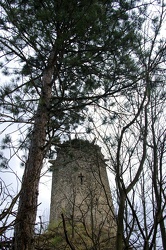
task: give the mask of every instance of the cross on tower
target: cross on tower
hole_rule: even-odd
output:
[[[83,178],[86,177],[82,175],[82,173],[80,173],[80,175],[77,177],[80,178],[81,184],[82,186],[83,182]]]

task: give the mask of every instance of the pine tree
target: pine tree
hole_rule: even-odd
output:
[[[29,128],[25,145],[28,149],[28,158],[25,164],[25,170],[22,183],[15,229],[15,249],[33,249],[34,228],[37,208],[38,187],[43,160],[51,146],[53,138],[57,137],[60,130],[64,131],[84,120],[81,112],[86,106],[119,92],[133,89],[137,82],[137,68],[131,53],[137,46],[137,42],[139,37],[137,28],[142,20],[132,14],[133,3],[129,1],[86,1],[65,1],[43,0],[33,1],[15,0],[17,1],[2,0],[0,4],[1,12],[0,25],[1,29],[0,38],[0,47],[3,52],[3,59],[1,64],[4,74],[9,76],[12,72],[15,76],[8,85],[2,86],[0,94],[2,115],[5,122],[28,124]],[[18,66],[11,72],[6,65],[11,65],[12,61]]]

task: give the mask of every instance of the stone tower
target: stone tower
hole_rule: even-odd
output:
[[[57,154],[57,159],[52,162],[52,169],[53,173],[52,180],[51,209],[50,207],[50,223],[60,223],[62,220],[62,214],[69,223],[74,227],[78,226],[87,230],[89,234],[90,234],[97,239],[99,234],[110,239],[115,237],[116,231],[116,226],[111,194],[107,176],[105,160],[101,152],[101,148],[87,141],[76,139],[64,143],[60,145]],[[108,249],[103,247],[102,249]]]

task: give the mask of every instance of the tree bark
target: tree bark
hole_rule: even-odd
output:
[[[16,218],[15,235],[15,250],[34,250],[34,229],[36,217],[37,209],[38,193],[38,189],[42,164],[45,154],[46,130],[47,125],[48,121],[48,116],[49,112],[48,109],[51,97],[52,88],[51,84],[54,67],[53,66],[53,61],[55,57],[55,52],[51,53],[48,63],[48,66],[45,70],[43,74],[42,85],[43,86],[41,96],[39,102],[35,120],[34,125],[33,131],[31,137],[31,144],[30,144],[28,160],[27,160],[23,177],[18,209],[18,213]]]

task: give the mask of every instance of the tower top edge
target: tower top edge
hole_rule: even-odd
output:
[[[86,150],[90,148],[96,150],[101,150],[101,148],[96,144],[93,143],[95,142],[91,142],[87,140],[79,139],[72,139],[74,140],[69,140],[62,143],[63,144],[58,144],[58,147],[60,150],[64,148],[70,148],[75,149]]]

